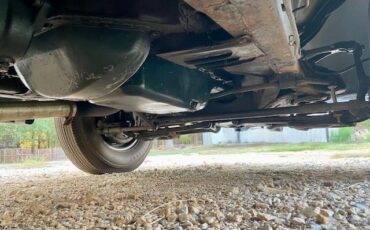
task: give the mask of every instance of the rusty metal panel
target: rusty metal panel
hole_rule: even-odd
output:
[[[263,63],[267,63],[274,72],[279,73],[293,72],[295,73],[299,72],[298,57],[299,59],[299,38],[292,10],[290,1],[284,0],[194,0],[184,0],[190,5],[197,10],[203,12],[211,18],[234,37],[239,37],[249,35],[256,44],[258,48],[262,50],[266,56],[261,58],[266,60],[259,60]]]

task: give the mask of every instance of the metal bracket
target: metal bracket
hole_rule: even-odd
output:
[[[363,54],[364,46],[354,41],[345,41],[343,42],[339,42],[331,45],[318,48],[302,52],[304,56],[302,60],[315,64],[326,58],[339,53],[347,53],[353,55],[355,64],[358,82],[359,87],[357,91],[357,100],[364,101],[367,94],[370,88],[370,79],[366,74],[363,66],[361,58]]]

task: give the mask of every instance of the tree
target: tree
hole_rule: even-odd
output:
[[[35,121],[32,125],[19,124],[15,124],[11,123],[0,124],[0,146],[3,148],[13,148],[17,147],[34,149],[37,148],[51,148],[57,146],[58,144],[57,138],[52,119],[40,119]]]

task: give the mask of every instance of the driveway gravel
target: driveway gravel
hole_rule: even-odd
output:
[[[0,169],[0,228],[7,229],[163,229],[286,229],[370,229],[370,158],[332,159],[324,155],[320,157],[279,157],[248,154],[221,156],[167,156],[149,157],[140,169],[131,173],[94,176],[80,172],[67,162],[56,162],[50,163],[41,168],[24,169],[5,166]]]

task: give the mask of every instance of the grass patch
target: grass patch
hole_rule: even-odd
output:
[[[301,144],[292,144],[274,145],[262,147],[263,148],[256,150],[260,153],[262,149],[267,152],[289,152],[308,151],[321,151],[319,150],[328,151],[343,151],[347,150],[364,149],[369,149],[370,147],[370,143],[357,143],[345,144],[325,143],[305,143]]]
[[[17,164],[18,167],[24,168],[28,168],[39,167],[45,164],[45,157],[43,156],[38,156],[34,155],[29,158],[25,160],[20,163]]]
[[[278,155],[282,152],[290,152],[293,154],[294,152],[311,151],[340,151],[357,150],[370,149],[370,143],[356,143],[346,144],[324,143],[304,143],[300,144],[286,144],[264,145],[248,144],[250,145],[225,145],[207,146],[189,147],[182,149],[167,149],[163,150],[153,149],[150,153],[151,156],[162,155],[173,155],[180,154],[184,155],[197,154],[201,155],[234,154],[262,153],[270,153]],[[283,154],[285,158],[290,154]]]
[[[162,149],[164,150],[158,149],[151,149],[150,153],[148,154],[151,156],[168,155],[179,155],[177,154],[186,155],[191,155],[189,154],[194,153],[195,147],[191,147],[193,148],[185,149]]]
[[[354,133],[354,128],[352,127],[344,127],[346,128],[341,128],[336,131],[332,132],[331,133],[330,138],[330,142],[335,143],[349,143],[352,141],[352,137]]]

